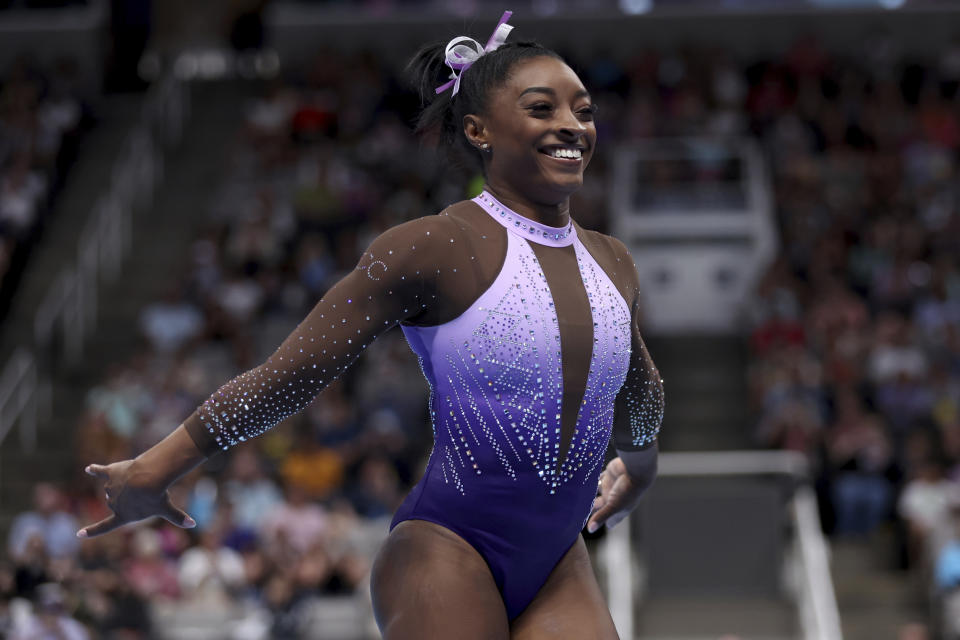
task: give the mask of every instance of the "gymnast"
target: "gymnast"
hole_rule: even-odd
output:
[[[511,28],[507,11],[485,46],[465,37],[421,50],[410,64],[424,106],[416,128],[479,157],[486,182],[481,195],[387,230],[370,244],[353,271],[332,287],[266,362],[224,384],[170,435],[134,459],[87,467],[87,472],[103,480],[111,516],[78,532],[81,537],[98,535],[156,514],[179,526],[194,526],[191,518],[171,502],[166,488],[209,456],[257,436],[306,406],[377,337],[399,323],[429,383],[434,445],[424,475],[399,508],[372,568],[371,587],[375,618],[386,640],[426,639],[505,640],[618,638],[579,533],[617,523],[633,508],[656,474],[657,438],[663,414],[663,384],[638,331],[639,281],[631,255],[619,240],[578,226],[568,208],[596,146],[595,105],[575,72],[554,52],[532,42],[505,42]],[[603,468],[611,434],[618,454]]]

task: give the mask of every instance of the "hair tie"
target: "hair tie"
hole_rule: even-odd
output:
[[[459,89],[461,76],[479,57],[496,49],[503,45],[513,26],[506,24],[512,15],[512,11],[505,11],[486,45],[482,46],[475,40],[466,36],[459,36],[451,40],[447,45],[445,51],[445,64],[451,68],[450,81],[437,88],[436,93],[440,93],[453,86],[452,96],[456,95]]]

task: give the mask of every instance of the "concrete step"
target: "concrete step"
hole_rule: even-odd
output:
[[[223,154],[229,147],[240,123],[241,111],[232,106],[238,99],[236,92],[222,87],[212,92],[211,87],[195,86],[193,116],[182,143],[167,162],[166,183],[158,190],[152,211],[136,220],[134,232],[135,254],[124,267],[124,276],[104,291],[104,299],[111,302],[102,306],[98,319],[98,330],[87,346],[83,371],[92,373],[93,380],[102,379],[102,373],[112,363],[129,356],[142,345],[138,327],[140,313],[146,305],[161,298],[188,264],[188,253],[199,230],[207,220],[207,207],[224,169]]]
[[[678,421],[702,423],[731,422],[741,417],[742,412],[742,401],[727,394],[723,394],[712,391],[705,391],[700,393],[690,394],[689,398],[678,399],[667,405],[672,420]],[[679,394],[673,393],[674,398]],[[741,421],[738,425],[743,426]]]
[[[831,569],[845,640],[872,640],[876,638],[896,637],[898,629],[911,622],[926,621],[928,613],[922,600],[923,588],[912,575],[892,566],[892,530],[881,529],[870,540],[831,540]]]
[[[792,603],[775,599],[747,598],[656,598],[645,602],[641,607],[636,618],[637,638],[644,640],[674,640],[715,639],[728,635],[744,640],[794,640],[799,637],[796,614]]]
[[[735,394],[742,391],[744,384],[743,380],[738,379],[737,375],[730,375],[737,372],[735,368],[732,372],[730,364],[722,365],[711,365],[710,368],[703,368],[698,365],[696,369],[689,367],[679,373],[675,371],[669,380],[665,379],[665,384],[669,383],[669,387],[672,392],[690,392],[713,391],[718,393]]]
[[[140,114],[143,96],[138,94],[105,96],[96,106],[99,122],[84,138],[78,160],[71,168],[38,244],[33,250],[0,333],[0,362],[4,362],[14,347],[33,343],[33,314],[66,263],[76,257],[77,240],[81,230],[91,214],[96,201],[110,182],[114,160],[123,149],[133,125]]]
[[[669,451],[742,449],[753,447],[750,435],[750,421],[747,409],[747,353],[744,340],[737,336],[691,336],[651,337],[647,339],[648,348],[665,382],[666,407],[660,448]]]

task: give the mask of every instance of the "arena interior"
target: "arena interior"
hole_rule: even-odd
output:
[[[187,531],[157,519],[81,542],[74,532],[108,514],[99,483],[83,467],[133,457],[169,433],[223,382],[262,361],[383,230],[476,194],[483,180],[414,137],[411,126],[419,105],[403,75],[404,64],[421,45],[464,34],[483,40],[504,9],[514,10],[515,33],[557,49],[577,71],[597,103],[598,150],[571,210],[580,225],[622,238],[636,260],[643,288],[645,339],[666,383],[659,479],[626,524],[586,537],[620,636],[632,640],[908,640],[960,638],[960,28],[960,3],[950,0],[520,0],[507,7],[484,0],[207,0],[0,0],[0,533],[0,636],[16,640],[58,638],[254,640],[272,638],[347,640],[378,638],[369,596],[369,568],[396,507],[419,477],[432,446],[426,384],[399,328],[380,338],[305,411],[182,479],[171,493],[199,525]]]

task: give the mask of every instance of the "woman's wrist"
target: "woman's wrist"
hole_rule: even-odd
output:
[[[147,474],[145,479],[151,483],[167,487],[202,463],[208,458],[198,448],[182,424],[181,425],[165,438],[135,458],[132,472],[138,474]]]
[[[657,470],[658,447],[655,445],[648,448],[636,451],[625,451],[617,450],[617,454],[624,466],[628,476],[635,485],[644,491],[653,483]]]

